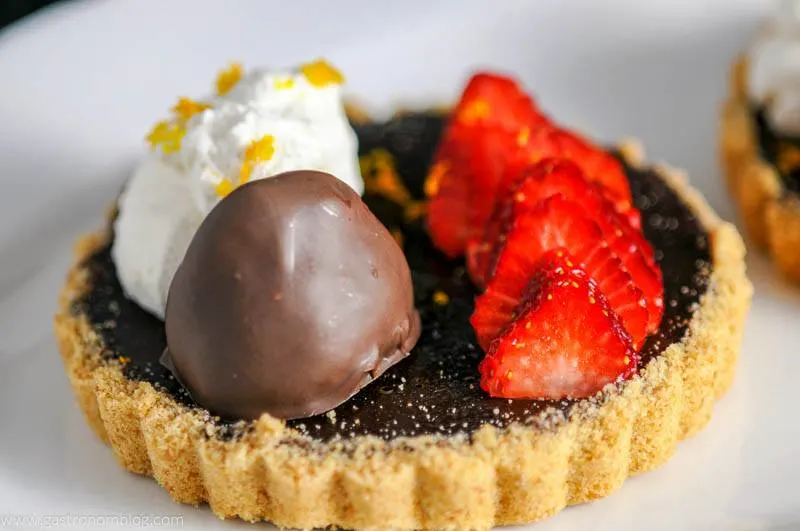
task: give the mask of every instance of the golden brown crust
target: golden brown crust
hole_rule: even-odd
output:
[[[749,101],[746,86],[746,60],[740,57],[732,67],[730,92],[722,110],[720,138],[720,153],[722,165],[730,192],[738,207],[747,234],[757,247],[769,253],[781,272],[790,279],[800,283],[800,199],[794,194],[786,193],[776,168],[761,156],[754,117],[749,108]]]
[[[105,242],[106,234],[93,235],[82,240],[61,298],[61,309],[55,319],[55,330],[67,374],[90,426],[112,449],[121,465],[133,472],[153,476],[177,501],[194,504],[206,502],[220,518],[266,519],[285,527],[310,528],[332,525],[361,529],[488,529],[494,525],[530,522],[553,515],[566,506],[601,498],[619,488],[627,477],[659,466],[671,456],[678,441],[697,432],[708,422],[714,403],[731,385],[752,288],[745,275],[743,242],[733,226],[723,223],[677,171],[661,168],[663,177],[694,211],[710,235],[713,270],[710,285],[692,319],[687,336],[648,364],[638,377],[606,391],[600,400],[583,401],[569,420],[560,419],[545,429],[515,425],[502,431],[486,425],[471,438],[416,437],[389,442],[363,436],[349,443],[311,443],[266,414],[241,438],[224,441],[211,434],[205,413],[183,407],[148,383],[127,380],[116,362],[102,360],[102,343],[85,316],[73,310],[73,302],[89,289],[84,261]],[[633,159],[641,159],[641,150],[629,143],[621,150]]]

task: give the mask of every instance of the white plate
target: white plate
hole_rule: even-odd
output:
[[[453,98],[472,66],[492,66],[515,72],[536,92],[544,107],[560,120],[581,127],[606,140],[633,134],[644,141],[651,156],[688,169],[695,184],[725,218],[733,214],[717,168],[715,140],[718,108],[725,89],[728,61],[742,48],[769,6],[759,0],[633,0],[441,1],[237,2],[202,0],[119,0],[68,4],[15,25],[0,35],[0,257],[0,513],[35,515],[178,515],[186,528],[227,528],[238,524],[218,522],[208,510],[176,505],[153,481],[124,473],[85,425],[64,376],[51,333],[51,318],[75,237],[101,223],[103,214],[141,150],[143,134],[179,94],[203,95],[218,68],[235,58],[247,64],[290,64],[324,54],[349,74],[350,88],[380,111],[399,101],[421,102]],[[705,431],[681,445],[673,459],[659,470],[632,480],[604,501],[569,509],[535,529],[543,531],[583,529],[800,530],[799,457],[800,417],[796,409],[800,366],[800,292],[779,282],[762,257],[748,259],[757,290],[746,333],[738,379]]]

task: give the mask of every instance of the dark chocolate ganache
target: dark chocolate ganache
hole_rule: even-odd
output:
[[[754,106],[752,109],[755,119],[758,139],[762,157],[768,162],[776,167],[787,192],[800,194],[800,137],[780,134],[771,127],[768,120],[763,106]]]
[[[330,413],[292,421],[288,424],[320,440],[369,434],[387,439],[414,435],[470,433],[485,424],[503,427],[516,422],[530,424],[550,407],[566,412],[577,402],[492,399],[479,388],[477,366],[483,355],[468,321],[476,292],[465,271],[463,261],[448,260],[432,246],[421,219],[408,222],[401,207],[381,196],[368,194],[363,197],[375,214],[391,230],[400,232],[413,277],[415,304],[421,316],[422,330],[419,341],[409,357],[387,370],[381,377]],[[660,328],[643,346],[641,364],[646,364],[669,345],[682,339],[708,285],[711,268],[707,233],[683,202],[652,170],[627,169],[635,204],[642,211],[643,229],[662,268],[665,285],[665,312]],[[87,315],[105,344],[108,358],[125,358],[124,371],[128,378],[150,382],[183,404],[195,406],[187,392],[158,361],[166,345],[163,323],[125,297],[117,278],[109,244],[87,260],[92,288],[74,307],[74,312]],[[355,125],[362,155],[381,148],[392,154],[397,172],[413,196],[423,197],[423,183],[445,120],[441,115],[421,113],[402,116],[383,123]],[[234,426],[237,420],[212,418],[222,435],[239,432],[225,427]]]

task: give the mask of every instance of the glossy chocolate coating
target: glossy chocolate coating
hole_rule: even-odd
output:
[[[420,335],[420,322],[414,303],[410,270],[402,251],[390,234],[352,189],[329,174],[312,171],[295,171],[243,185],[218,204],[206,218],[194,238],[170,288],[165,317],[168,348],[162,361],[173,371],[197,403],[224,417],[255,419],[265,412],[284,419],[309,417],[335,408],[408,354]]]

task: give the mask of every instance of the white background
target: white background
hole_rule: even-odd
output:
[[[730,59],[744,46],[771,5],[763,0],[567,0],[337,1],[114,0],[75,3],[51,10],[0,33],[0,417],[0,513],[75,514],[183,514],[185,528],[229,529],[244,524],[218,522],[208,510],[177,506],[153,481],[126,474],[85,425],[64,376],[52,336],[51,318],[75,237],[101,224],[103,214],[142,149],[142,136],[179,94],[201,96],[209,87],[217,69],[235,59],[247,64],[286,65],[324,55],[347,73],[350,89],[380,113],[400,102],[420,103],[454,98],[472,67],[487,66],[514,71],[537,96],[547,112],[604,140],[633,135],[643,140],[651,157],[688,169],[695,184],[724,218],[734,213],[722,186],[716,159],[716,127]],[[535,528],[539,531],[591,530],[800,530],[800,493],[795,489],[800,472],[800,415],[797,411],[800,371],[800,291],[783,285],[759,255],[748,261],[757,290],[747,329],[738,379],[705,431],[683,444],[670,462],[657,471],[632,480],[606,500],[568,510]]]

